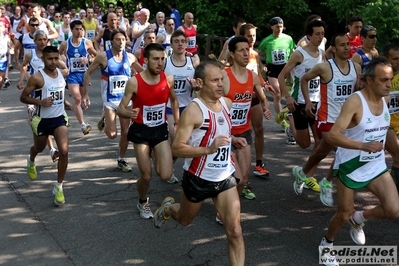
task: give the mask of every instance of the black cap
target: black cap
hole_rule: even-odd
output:
[[[269,24],[271,25],[269,26],[273,26],[277,24],[283,24],[283,22],[282,18],[278,17],[274,17],[270,20]]]

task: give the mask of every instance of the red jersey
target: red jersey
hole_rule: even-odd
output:
[[[10,22],[8,18],[6,17],[0,17],[0,21],[3,22],[3,23],[5,30],[4,32],[8,35],[10,30]]]
[[[357,37],[351,38],[348,32],[346,35],[348,38],[350,43],[351,51],[350,49],[349,60],[357,50],[362,47],[362,42],[359,34]]]
[[[232,72],[232,68],[226,68],[225,70],[229,78],[230,82],[230,88],[228,94],[225,96],[232,100],[232,106],[230,110],[230,113],[232,121],[232,127],[231,134],[236,135],[241,134],[251,129],[251,108],[252,96],[254,89],[253,75],[251,70],[247,70],[248,76],[246,83],[241,83],[237,80]]]
[[[144,62],[144,48],[139,48],[141,49],[140,58],[138,59],[138,63],[145,69],[146,69],[146,65],[144,68],[145,63]]]
[[[191,28],[192,29],[188,29],[184,24],[182,26],[185,32],[186,36],[188,40],[186,51],[191,53],[193,54],[197,53],[196,38],[196,30],[193,24]]]
[[[135,76],[137,80],[137,92],[133,95],[131,99],[133,103],[133,108],[140,108],[137,119],[131,119],[135,123],[143,124],[149,127],[155,127],[164,124],[166,121],[166,105],[168,101],[170,94],[170,90],[166,76],[163,70],[160,74],[160,81],[154,85],[150,85],[145,82],[141,76],[141,73],[139,73]]]

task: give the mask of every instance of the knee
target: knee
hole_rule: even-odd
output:
[[[353,213],[354,210],[353,209],[349,210],[350,209],[345,209],[343,210],[337,210],[336,214],[336,218],[337,218],[343,223],[348,222],[350,218]]]
[[[63,149],[59,150],[59,157],[66,158],[68,158],[68,150],[61,150]]]
[[[157,174],[160,176],[161,180],[165,181],[169,180],[172,176],[172,172],[167,171],[165,174],[165,172],[159,173]]]
[[[226,226],[226,235],[229,241],[237,241],[237,240],[242,238],[243,237],[242,233],[242,229],[240,223],[241,222],[237,222],[230,226]]]
[[[255,136],[262,136],[263,138],[263,128],[262,124],[258,125],[254,125],[254,128]]]
[[[299,146],[303,149],[307,149],[310,146],[311,142],[307,140],[301,139],[303,138],[300,138],[296,139],[296,141],[298,145]]]
[[[110,131],[106,132],[107,137],[110,139],[115,139],[117,137],[117,133],[115,132],[108,132]]]
[[[385,211],[385,214],[388,219],[395,219],[399,217],[399,204],[394,204],[396,205],[391,208],[383,210]]]

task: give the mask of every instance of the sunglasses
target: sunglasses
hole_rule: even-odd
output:
[[[38,27],[40,25],[38,24],[29,24],[29,26],[34,27]]]
[[[368,35],[368,38],[373,39],[377,38],[377,35]]]

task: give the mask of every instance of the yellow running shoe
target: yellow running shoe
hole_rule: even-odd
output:
[[[275,119],[276,123],[280,124],[282,121],[287,119],[287,114],[289,111],[288,107],[285,107],[283,110],[283,111],[276,115]]]
[[[320,193],[320,187],[317,181],[314,177],[310,177],[306,182],[305,180],[305,185],[304,187]]]
[[[27,171],[28,177],[32,180],[36,180],[37,176],[36,166],[35,163],[30,161],[30,156],[28,156],[27,163]]]
[[[65,199],[62,187],[55,185],[53,191],[53,195],[55,196],[54,201],[55,204],[57,205],[61,205],[65,203]]]

